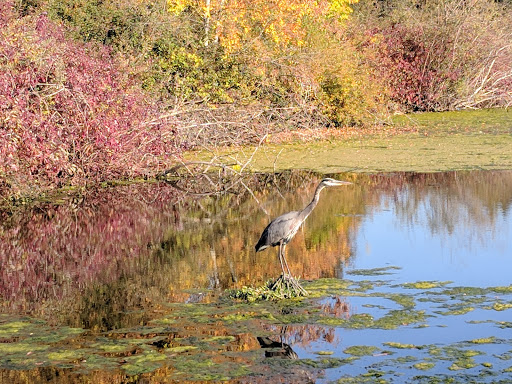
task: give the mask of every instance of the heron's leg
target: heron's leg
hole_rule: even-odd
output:
[[[306,296],[309,294],[308,293],[293,276],[287,263],[287,261],[285,257],[285,249],[286,245],[284,243],[283,248],[283,259],[285,264],[288,271],[288,274],[289,280],[291,287],[298,296]]]
[[[286,244],[283,244],[283,254],[282,256],[289,276],[292,277],[292,275],[286,259],[285,256],[285,250]],[[284,272],[284,267],[283,270]]]
[[[284,255],[283,250],[284,247],[282,243],[279,243],[279,258],[282,269],[283,275],[284,277],[286,274],[283,262]]]

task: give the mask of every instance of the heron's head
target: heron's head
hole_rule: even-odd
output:
[[[324,178],[321,182],[322,185],[330,187],[333,186],[349,185],[353,184],[353,183],[346,181],[337,180],[330,178]]]

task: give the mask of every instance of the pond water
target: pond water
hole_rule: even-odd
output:
[[[286,249],[291,271],[301,278],[310,295],[303,299],[245,302],[228,297],[231,289],[253,290],[281,274],[276,248],[254,253],[254,245],[266,224],[279,214],[306,206],[322,176],[311,172],[253,175],[225,184],[211,178],[181,180],[178,184],[154,183],[109,187],[17,209],[0,215],[0,382],[191,382],[215,380],[242,383],[276,382],[466,382],[512,381],[512,171],[474,171],[441,173],[341,174],[329,175],[355,184],[323,190],[318,206]]]

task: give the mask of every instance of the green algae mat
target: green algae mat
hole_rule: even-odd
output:
[[[246,148],[222,151],[216,154],[224,163],[245,164],[249,161],[248,169],[265,172],[292,169],[307,169],[324,173],[347,172],[394,172],[401,171],[430,172],[460,170],[495,170],[512,168],[512,111],[505,109],[426,113],[394,117],[392,125],[376,134],[371,134],[343,139],[322,140],[305,143],[277,144],[264,145],[256,149]],[[211,153],[205,151],[189,154],[188,159],[200,158],[206,160],[211,158]]]
[[[154,319],[141,326],[98,333],[75,328],[51,326],[45,322],[26,317],[0,316],[0,366],[2,374],[15,382],[23,377],[31,377],[35,383],[44,371],[50,367],[71,382],[94,382],[104,376],[143,379],[147,382],[242,381],[248,382],[271,381],[280,377],[299,382],[310,380],[321,382],[355,383],[422,382],[426,383],[505,382],[512,380],[512,340],[511,336],[512,286],[474,287],[457,286],[447,281],[420,281],[396,284],[391,277],[400,269],[395,266],[364,270],[355,270],[345,279],[320,279],[303,283],[310,294],[307,298],[248,302],[229,298],[227,293],[206,304],[170,304],[160,307]]]

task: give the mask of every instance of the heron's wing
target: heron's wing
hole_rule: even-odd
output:
[[[300,226],[301,222],[300,220],[299,211],[293,211],[282,215],[278,217],[271,222],[268,227],[268,236],[271,244],[276,245],[281,241],[288,242],[295,234]]]
[[[288,242],[297,231],[300,226],[300,211],[293,211],[282,215],[270,222],[264,230],[256,246],[256,251],[260,251],[270,246],[277,246],[281,241]]]

